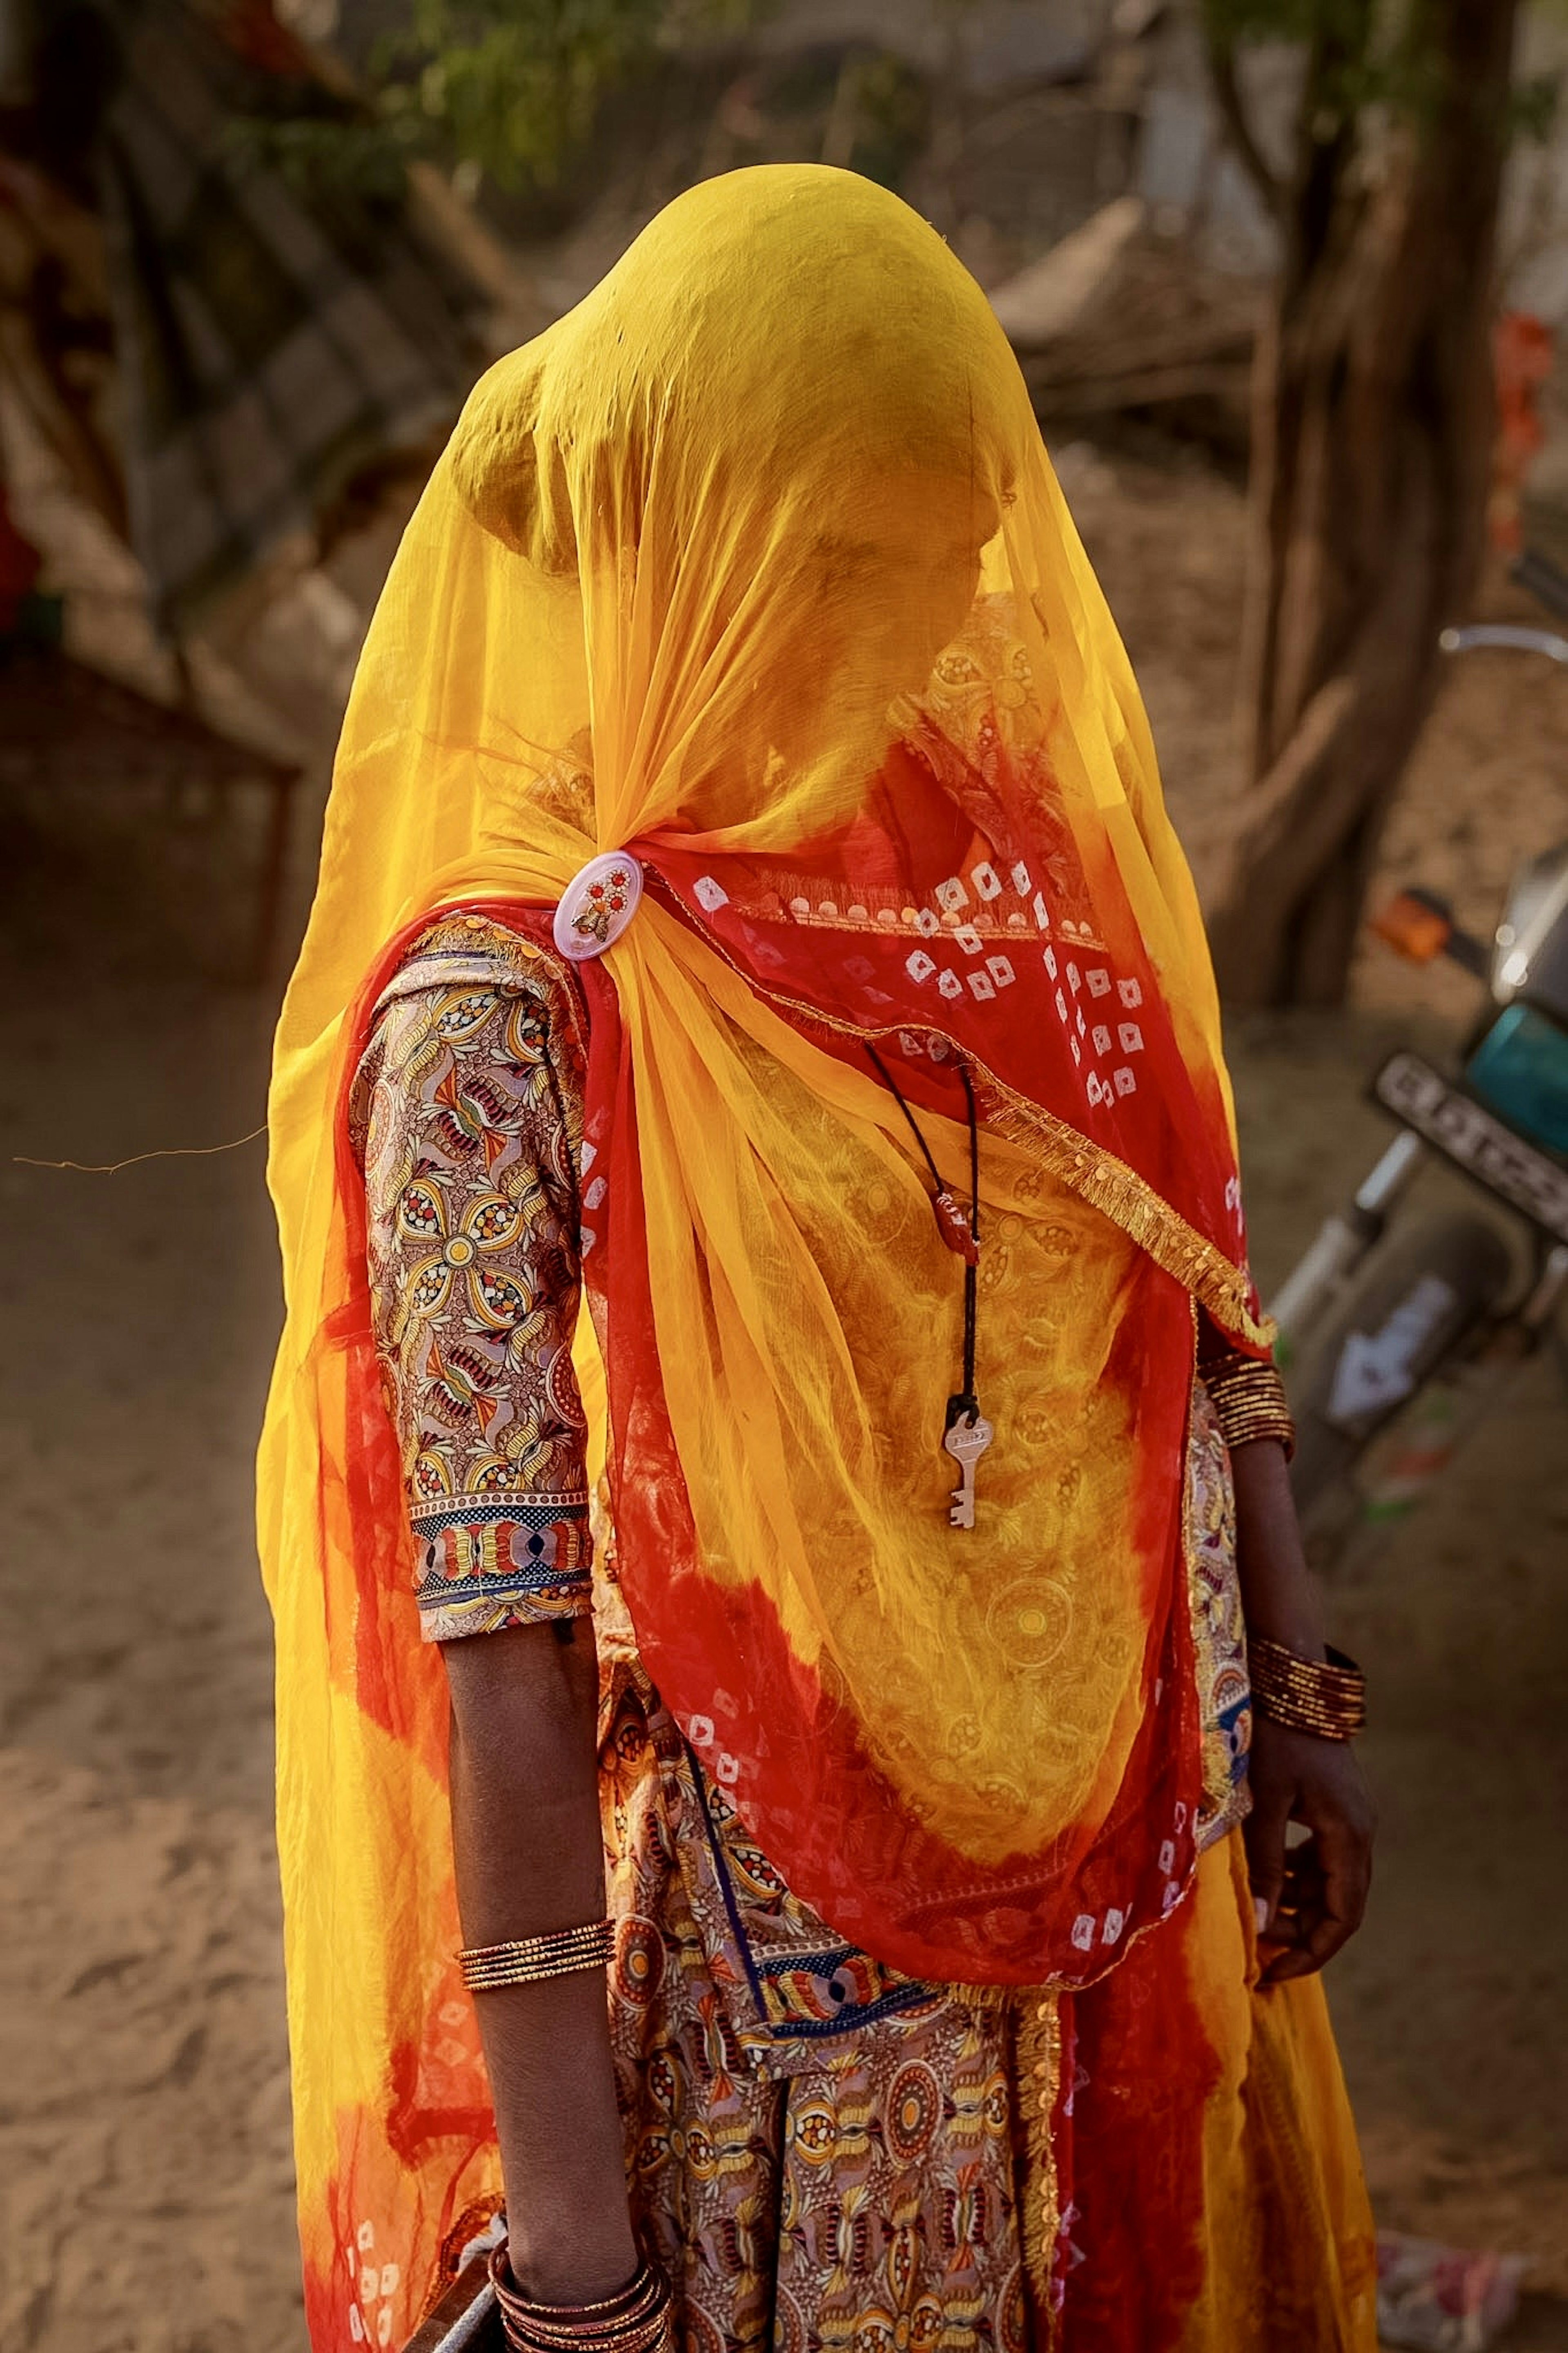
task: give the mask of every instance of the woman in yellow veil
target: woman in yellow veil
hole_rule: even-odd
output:
[[[279,1029],[271,1161],[289,1303],[261,1458],[260,1538],[279,1627],[279,1791],[302,2235],[315,2348],[395,2343],[508,2199],[494,2275],[510,2342],[531,2352],[762,2344],[1371,2348],[1371,2248],[1353,2144],[1313,1970],[1355,1923],[1365,1884],[1365,1810],[1346,1749],[1355,1678],[1328,1665],[1282,1493],[1285,1426],[1247,1265],[1230,1108],[1203,934],[1130,670],[1052,476],[1013,357],[974,283],[912,212],[850,174],[777,166],[706,183],[667,209],[580,307],[479,384],[406,533],[363,652],[334,776],[316,907]],[[1286,1873],[1286,1817],[1315,1833]]]

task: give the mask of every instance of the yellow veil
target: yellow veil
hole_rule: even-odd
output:
[[[1048,466],[1014,359],[980,291],[928,227],[886,191],[829,169],[773,166],[705,183],[668,207],[579,308],[480,383],[406,533],[362,658],[333,781],[316,904],[279,1029],[270,1158],[289,1303],[261,1457],[260,1543],[279,1623],[280,1796],[303,2210],[331,2208],[324,2278],[358,2227],[353,2182],[416,2186],[426,2236],[489,2162],[464,2007],[455,1983],[440,1668],[416,1643],[340,1107],[376,982],[409,926],[439,903],[552,906],[594,853],[632,850],[650,877],[640,911],[592,973],[590,1282],[608,1376],[608,1455],[624,1579],[645,1656],[684,1725],[797,1891],[874,1953],[924,1975],[1087,1982],[1173,1899],[1189,1864],[1196,1759],[1181,1586],[1179,1496],[1194,1298],[1245,1345],[1263,1345],[1247,1276],[1215,995],[1190,878],[1163,809],[1149,734],[1130,669]],[[900,1111],[861,1049],[870,1037],[889,1055],[945,1179],[968,1186],[960,1062],[981,1099],[979,1393],[995,1430],[973,1534],[949,1528],[942,1412],[958,1365],[961,1288]]]

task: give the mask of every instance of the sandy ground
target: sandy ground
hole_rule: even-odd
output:
[[[9,1902],[0,1959],[0,2348],[16,2353],[300,2353],[270,1804],[268,1632],[251,1553],[248,1478],[278,1304],[258,1146],[89,1176],[13,1166],[12,1154],[97,1160],[241,1134],[258,1119],[271,999],[149,960],[145,882],[102,871],[86,907],[35,865],[5,910],[0,957],[0,1185],[6,1203],[0,1431],[11,1504],[0,1651],[0,1864]],[[1530,2254],[1538,2295],[1509,2343],[1526,2353],[1568,2345],[1568,1910],[1562,1870],[1568,1653],[1568,1467],[1563,1387],[1542,1364],[1373,1576],[1334,1599],[1336,1630],[1373,1673],[1377,1720],[1365,1749],[1384,1816],[1375,1911],[1335,1974],[1332,1993],[1380,2215],[1389,2223]],[[1063,471],[1146,683],[1177,816],[1199,854],[1235,784],[1226,719],[1239,601],[1240,507],[1207,476],[1160,473],[1074,452]],[[1252,1023],[1233,1038],[1258,1255],[1266,1282],[1278,1277],[1327,1205],[1368,1164],[1385,1130],[1360,1092],[1379,1047],[1468,1006],[1463,982],[1414,978],[1380,958],[1361,975],[1362,1009],[1340,1021]],[[1390,839],[1387,871],[1453,888],[1463,914],[1488,924],[1511,857],[1567,830],[1568,680],[1494,656],[1455,677]],[[212,906],[184,910],[186,930],[219,934],[237,905],[231,875],[214,871]]]

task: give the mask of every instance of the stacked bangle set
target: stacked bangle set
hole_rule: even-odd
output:
[[[645,2258],[629,2285],[609,2299],[578,2307],[533,2304],[518,2291],[510,2268],[507,2242],[503,2240],[491,2253],[489,2273],[511,2353],[668,2353],[673,2345],[672,2301],[668,2284],[662,2273]]]
[[[1262,1440],[1273,1440],[1283,1445],[1288,1460],[1294,1451],[1295,1427],[1279,1375],[1272,1363],[1231,1352],[1199,1364],[1200,1376],[1213,1403],[1228,1449]]]
[[[1365,1681],[1358,1666],[1343,1653],[1330,1647],[1327,1662],[1304,1660],[1282,1645],[1260,1637],[1250,1637],[1247,1647],[1253,1701],[1261,1713],[1283,1726],[1336,1741],[1351,1741],[1365,1727]]]
[[[471,1991],[490,1990],[605,1967],[612,1957],[614,1930],[608,1918],[548,1935],[461,1950],[458,1956],[465,1986]]]

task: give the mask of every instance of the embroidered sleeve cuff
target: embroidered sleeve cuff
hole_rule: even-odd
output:
[[[434,1641],[590,1613],[592,1607],[592,1540],[587,1493],[511,1493],[455,1496],[416,1509],[411,1517],[417,1576],[416,1595],[424,1640]]]

